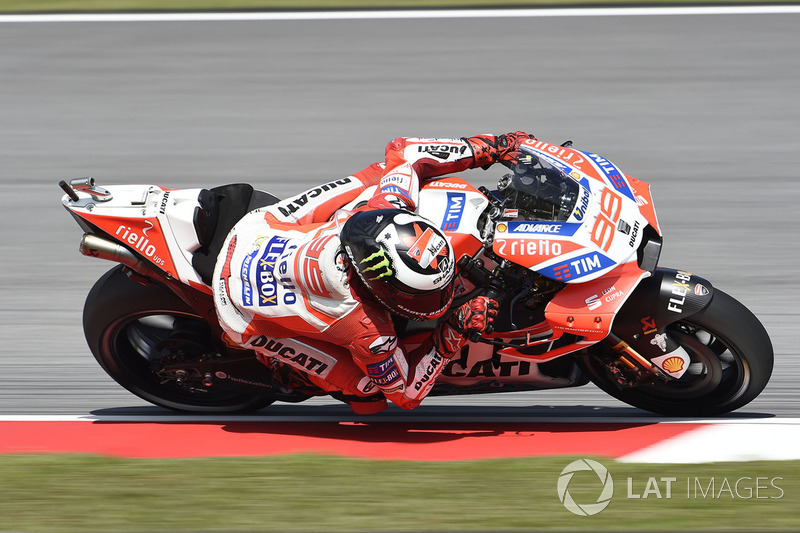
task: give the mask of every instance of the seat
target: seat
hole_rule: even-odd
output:
[[[250,184],[231,184],[203,190],[198,195],[199,206],[195,208],[193,221],[197,237],[201,247],[193,253],[192,264],[204,283],[211,285],[215,263],[220,251],[228,234],[235,224],[247,213],[255,209],[276,203],[280,200],[271,194],[255,190]]]

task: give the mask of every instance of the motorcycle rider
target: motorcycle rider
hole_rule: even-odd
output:
[[[460,352],[471,332],[489,331],[497,311],[497,302],[480,295],[450,313],[420,346],[407,347],[398,339],[389,313],[412,320],[428,320],[445,316],[454,298],[456,258],[444,234],[426,219],[415,214],[421,181],[477,167],[487,168],[497,162],[510,166],[517,156],[521,142],[535,137],[520,131],[496,136],[484,135],[454,139],[397,138],[386,147],[385,162],[376,163],[359,172],[247,214],[231,230],[217,259],[212,284],[217,315],[230,343],[257,351],[258,357],[292,388],[303,387],[299,373],[286,371],[286,364],[301,370],[309,385],[349,402],[355,413],[366,414],[386,409],[386,398],[405,410],[417,407],[430,390],[447,359]],[[364,199],[362,193],[377,184],[375,195]],[[347,211],[341,208],[358,200],[362,201]]]

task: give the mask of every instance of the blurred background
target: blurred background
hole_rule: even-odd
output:
[[[763,320],[775,343],[777,364],[772,384],[746,412],[800,416],[799,365],[796,345],[798,314],[798,182],[800,127],[800,35],[797,14],[692,16],[443,18],[437,19],[210,22],[0,23],[0,303],[0,414],[54,414],[146,405],[114,384],[95,363],[83,339],[80,310],[91,285],[112,264],[81,257],[77,250],[81,231],[60,204],[59,180],[92,175],[100,184],[151,183],[177,189],[246,181],[282,197],[351,173],[383,158],[384,145],[397,136],[457,136],[525,130],[548,142],[574,141],[576,147],[605,155],[629,174],[651,184],[665,239],[662,265],[692,270],[743,301]],[[516,411],[572,405],[617,413],[629,411],[591,387],[572,391],[430,400],[429,405],[500,405]],[[504,169],[468,172],[471,182],[492,185]],[[16,3],[0,2],[4,10],[26,11]]]

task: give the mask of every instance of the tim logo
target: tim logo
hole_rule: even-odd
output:
[[[442,224],[440,229],[444,231],[455,231],[458,227],[463,214],[466,194],[462,192],[447,192],[447,205]]]
[[[542,268],[539,273],[556,280],[566,282],[581,278],[612,266],[616,263],[608,257],[599,253],[590,253],[576,258],[575,259],[552,267]],[[590,307],[594,302],[590,298],[585,303]]]
[[[401,188],[395,185],[388,185],[381,188],[380,192],[385,193],[391,193],[400,195],[410,199],[409,193]]]
[[[586,155],[594,162],[600,171],[611,183],[615,189],[631,199],[635,201],[635,198],[627,183],[623,174],[615,165],[608,160],[597,154],[586,152],[582,152]]]
[[[377,363],[370,364],[366,366],[368,376],[376,383],[380,386],[387,386],[401,378],[401,374],[393,355],[390,355],[389,357]]]

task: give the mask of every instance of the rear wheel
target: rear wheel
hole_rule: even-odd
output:
[[[220,353],[215,349],[208,323],[171,292],[155,284],[143,285],[130,280],[121,266],[113,269],[100,278],[90,292],[85,303],[83,319],[85,336],[93,355],[103,368],[115,381],[134,394],[151,403],[175,410],[212,413],[248,412],[267,406],[275,400],[268,370],[252,356],[231,362],[229,355]],[[249,385],[242,385],[230,380],[230,373],[245,377]]]
[[[585,356],[580,362],[593,383],[609,394],[632,406],[665,415],[690,416],[707,416],[723,414],[742,407],[757,397],[768,383],[773,367],[773,350],[768,334],[758,319],[744,306],[726,293],[715,289],[712,302],[702,311],[667,327],[667,334],[685,349],[692,359],[686,373],[679,379],[666,382],[629,387],[620,385],[600,359],[592,355]],[[607,354],[611,348],[601,347]]]

